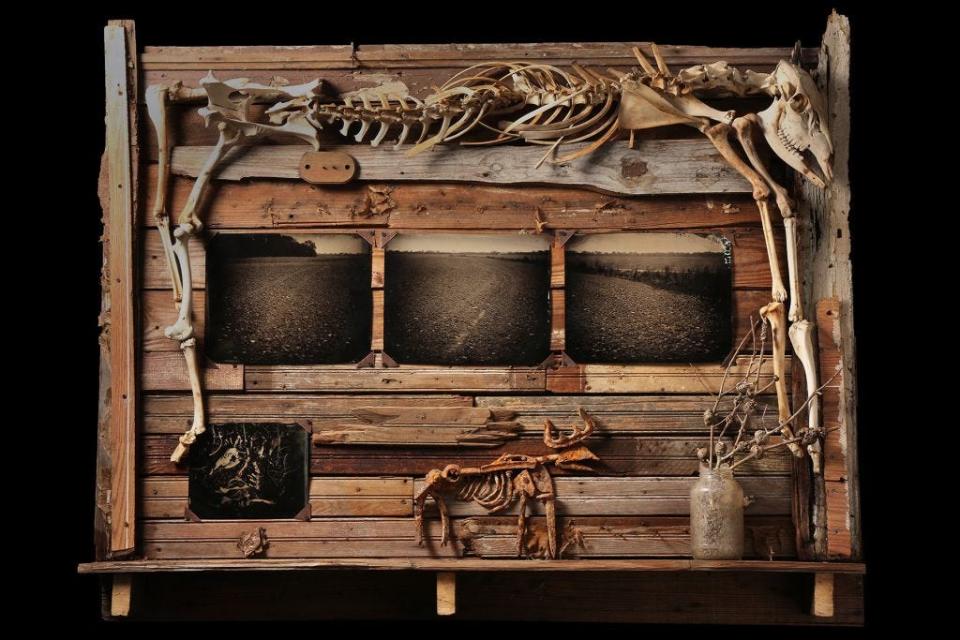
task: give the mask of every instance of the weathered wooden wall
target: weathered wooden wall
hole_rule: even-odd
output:
[[[635,366],[577,365],[557,368],[400,366],[388,369],[345,366],[268,366],[203,364],[209,423],[269,421],[299,423],[313,433],[309,521],[188,521],[186,470],[168,461],[177,437],[190,423],[192,404],[182,355],[162,331],[176,316],[158,233],[142,207],[154,197],[157,147],[154,132],[140,119],[138,226],[136,299],[141,323],[136,340],[141,410],[137,434],[136,555],[148,560],[240,559],[236,543],[241,532],[264,526],[270,538],[269,558],[457,557],[502,558],[512,556],[515,516],[490,516],[473,505],[451,504],[457,545],[415,545],[411,496],[426,471],[450,462],[483,463],[507,452],[542,454],[542,420],[548,416],[562,428],[575,422],[578,406],[597,417],[601,429],[588,444],[604,463],[599,477],[558,475],[557,488],[560,516],[575,521],[586,537],[586,548],[570,551],[577,558],[688,558],[687,493],[697,471],[694,451],[706,438],[702,419],[724,374],[722,364]],[[722,234],[733,245],[734,331],[739,336],[769,297],[770,280],[759,217],[746,184],[730,173],[706,181],[703,176],[716,171],[717,156],[709,153],[683,166],[692,173],[635,187],[648,195],[613,195],[574,184],[473,184],[389,179],[389,168],[365,181],[332,188],[264,176],[216,184],[203,215],[208,228],[222,233],[432,229],[550,234],[583,231],[680,231]],[[139,111],[146,85],[179,82],[192,87],[210,68],[222,79],[244,76],[265,83],[281,76],[292,84],[320,77],[332,94],[398,80],[420,96],[475,59],[534,59],[563,66],[573,61],[625,70],[632,66],[631,43],[574,45],[395,46],[275,48],[146,47],[139,58]],[[801,592],[794,601],[782,594],[791,589],[808,590],[803,577],[772,575],[753,581],[726,574],[658,580],[655,575],[617,576],[616,587],[590,576],[529,577],[506,575],[470,577],[460,593],[463,617],[691,621],[691,590],[708,589],[712,595],[739,588],[750,603],[764,603],[747,621],[739,604],[719,598],[708,606],[710,621],[811,622]],[[403,445],[383,431],[358,435],[364,446],[341,445],[339,432],[359,422],[354,411],[373,407],[413,407],[424,411],[489,409],[511,411],[522,426],[516,436],[492,447],[424,446],[416,443],[457,437],[437,427],[412,431]],[[788,451],[783,450],[742,467],[741,482],[753,501],[747,511],[747,554],[754,559],[798,558],[794,472]],[[201,610],[183,604],[169,588],[183,578],[143,576],[143,617],[231,617],[217,602],[230,602],[231,585],[208,576],[202,581],[217,593]],[[192,183],[189,158],[215,139],[192,105],[178,105],[170,113],[177,149],[170,195],[174,213],[182,206]],[[747,69],[768,70],[789,50],[666,47],[666,59],[675,67],[723,59]],[[194,284],[194,316],[202,342],[206,296],[204,244],[191,243]],[[835,624],[861,621],[859,577],[839,582]],[[688,130],[670,129],[636,151],[653,168],[675,139],[700,149]],[[353,615],[395,616],[400,610],[377,610],[359,578],[349,579],[360,590],[351,604]],[[420,575],[396,574],[378,584],[378,592],[419,589]],[[524,604],[545,582],[565,605],[554,608]],[[551,284],[562,301],[562,257],[555,257]],[[563,349],[562,315],[556,311],[553,350]],[[639,608],[636,603],[667,598],[664,609]],[[115,541],[101,543],[98,560],[119,548]],[[814,64],[817,51],[804,50],[804,62]],[[379,150],[356,148],[365,157]],[[327,142],[343,144],[333,132]]]

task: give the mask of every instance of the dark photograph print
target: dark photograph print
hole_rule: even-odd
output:
[[[386,245],[385,308],[385,352],[399,363],[447,365],[537,366],[549,355],[550,316],[549,311],[549,238],[529,235],[506,235],[400,234]]]
[[[305,508],[308,498],[307,484],[309,457],[308,433],[299,425],[272,423],[235,423],[210,426],[205,434],[198,438],[190,453],[189,492],[189,509],[201,519],[294,518]]]
[[[254,364],[332,364],[357,362],[370,352],[372,311],[370,248],[367,242],[353,234],[322,234],[300,235],[268,234],[219,234],[212,237],[207,246],[207,305],[206,355],[215,362]]]
[[[615,364],[695,362],[720,361],[727,355],[731,346],[732,265],[727,241],[719,237],[677,233],[615,233],[574,236],[566,246],[566,352],[575,362]]]

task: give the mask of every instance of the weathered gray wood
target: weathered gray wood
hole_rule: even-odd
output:
[[[632,151],[624,141],[612,142],[584,158],[562,165],[544,164],[536,168],[545,148],[536,145],[522,146],[468,147],[446,146],[408,158],[405,148],[397,152],[388,146],[374,147],[365,144],[341,145],[324,149],[348,153],[357,160],[359,180],[463,181],[498,184],[546,184],[585,187],[616,194],[635,195],[697,193],[749,193],[750,185],[724,161],[711,143],[704,139],[639,141]],[[299,164],[303,153],[313,149],[300,145],[260,145],[236,148],[230,152],[216,177],[223,180],[238,180],[255,177],[299,179]],[[179,147],[173,149],[171,171],[178,175],[196,176],[212,147]],[[564,150],[572,151],[584,145],[572,145]]]
[[[840,304],[838,329],[843,371],[840,406],[840,438],[846,458],[846,473],[840,488],[847,495],[851,558],[860,559],[860,520],[856,414],[857,408],[856,366],[850,226],[849,222],[851,195],[849,177],[850,103],[849,85],[850,75],[850,24],[847,17],[834,12],[829,18],[824,35],[816,77],[827,98],[829,126],[834,147],[833,180],[826,190],[821,190],[801,179],[797,178],[798,206],[798,252],[804,275],[802,279],[805,318],[816,319],[818,302],[828,298],[836,298]],[[815,525],[825,526],[826,513],[819,511],[813,516],[822,520]],[[820,371],[822,381],[833,372]]]

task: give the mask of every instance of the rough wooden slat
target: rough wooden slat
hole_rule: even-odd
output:
[[[377,45],[373,44],[349,45],[319,45],[292,47],[250,46],[224,47],[181,47],[147,46],[142,55],[142,65],[145,70],[179,70],[192,67],[215,68],[225,65],[241,65],[236,68],[253,69],[259,64],[271,69],[292,68],[303,64],[306,68],[369,67],[379,65],[391,67],[406,63],[419,66],[466,65],[465,61],[510,60],[528,60],[548,64],[569,64],[575,61],[590,65],[605,64],[635,65],[632,48],[639,47],[650,55],[650,44],[645,42],[582,43],[549,43],[457,44],[432,45],[427,44]],[[726,48],[660,44],[660,50],[667,64],[682,66],[724,60],[731,64],[752,65],[775,65],[780,59],[791,59],[792,49],[786,47],[748,48]],[[819,50],[805,47],[801,52],[801,59],[808,64],[815,62]]]
[[[416,541],[416,529],[412,518],[377,519],[373,518],[351,519],[321,518],[305,522],[267,520],[180,522],[170,520],[146,521],[143,525],[143,552],[146,559],[243,558],[237,547],[241,534],[264,527],[269,544],[265,553],[265,558],[354,557],[455,557],[459,552],[451,545],[440,547],[438,523],[428,523],[430,538],[438,542],[419,546]]]
[[[185,361],[179,352],[160,351],[141,354],[141,384],[144,391],[178,391],[191,389]],[[229,390],[236,391],[244,389],[244,365],[218,364],[203,360],[201,367],[203,389],[208,391]]]
[[[132,21],[112,21],[104,30],[106,90],[106,149],[110,191],[109,204],[109,274],[107,280],[110,293],[110,312],[109,329],[111,364],[111,523],[110,549],[113,553],[124,554],[134,550],[136,542],[136,446],[135,439],[137,406],[137,289],[136,272],[137,140],[136,100],[137,92],[136,47]]]
[[[544,445],[541,434],[510,440],[499,447],[487,448],[470,447],[370,446],[359,447],[336,445],[314,446],[311,453],[311,473],[318,475],[354,476],[359,475],[424,475],[432,469],[441,469],[450,464],[477,466],[489,463],[503,454],[547,455],[555,452]],[[694,476],[697,471],[696,448],[703,445],[706,435],[679,437],[620,436],[591,438],[587,443],[592,451],[602,459],[597,470],[603,474],[643,476]],[[177,434],[185,429],[186,419],[163,419],[162,434],[144,436],[143,471],[155,475],[178,475],[186,473],[185,468],[169,462],[169,452],[176,444]],[[781,451],[773,451],[760,460],[751,460],[738,469],[749,475],[786,476],[790,471],[790,455]],[[155,418],[147,418],[147,427],[153,432],[161,426],[154,424]]]
[[[568,544],[562,558],[668,557],[690,557],[690,542],[689,519],[681,517],[619,517],[581,517],[562,519],[558,523],[564,536],[569,536],[568,527],[576,529],[583,536],[584,545]],[[508,558],[516,556],[516,517],[487,516],[455,520],[455,535],[459,544],[463,545],[465,555],[486,558]],[[746,558],[789,559],[795,556],[792,521],[787,517],[762,517],[750,516],[745,521],[745,554]],[[530,529],[539,537],[545,531],[545,518],[535,517],[528,520]]]
[[[359,369],[347,366],[245,366],[245,388],[249,391],[405,391],[437,391],[454,390],[463,392],[501,390],[543,391],[545,383],[545,372],[541,369],[518,367],[437,367],[404,365],[397,368],[381,369]]]
[[[557,497],[557,513],[568,516],[689,515],[689,492],[696,478],[620,478],[600,477],[586,478],[560,477],[555,479],[555,490]],[[790,515],[790,477],[739,477],[744,492],[752,501],[745,511],[750,515]],[[473,502],[462,502],[451,499],[446,502],[453,517],[488,515],[487,510]],[[531,513],[543,515],[542,505],[531,502]],[[424,484],[419,478],[415,483],[415,493],[419,492]],[[518,513],[516,504],[501,514]],[[427,513],[436,513],[430,507]]]
[[[312,518],[329,517],[383,517],[402,516],[411,517],[413,513],[412,499],[413,482],[411,478],[392,477],[316,478],[310,480],[309,495]],[[143,517],[150,519],[183,519],[188,502],[188,479],[184,476],[154,476],[141,479],[143,502]]]
[[[325,149],[349,154],[357,161],[359,180],[463,181],[498,184],[542,183],[584,187],[615,194],[636,195],[692,193],[750,193],[749,184],[723,160],[713,145],[706,139],[657,141],[639,141],[634,149],[617,142],[582,159],[563,165],[544,164],[536,168],[544,150],[539,146],[444,148],[410,157],[403,150],[365,145],[338,145]],[[311,148],[300,145],[263,145],[231,151],[216,175],[219,180],[240,180],[248,177],[299,179],[300,158]],[[172,152],[171,171],[177,175],[196,176],[212,149],[204,146],[177,146]],[[570,145],[570,152],[576,151],[579,145]]]
[[[550,294],[551,310],[550,350],[556,352],[562,352],[565,348],[565,316],[566,304],[565,291],[562,289],[552,289]]]
[[[724,378],[725,367],[720,364],[690,364],[682,365],[665,364],[661,365],[584,365],[547,370],[547,389],[559,393],[583,392],[596,393],[717,393]],[[747,368],[749,359],[741,356],[730,370],[728,379],[735,379]],[[761,371],[760,379],[769,382],[772,378],[772,365],[768,360]]]
[[[587,189],[533,185],[515,186],[468,185],[452,183],[357,183],[327,187],[297,181],[260,179],[241,182],[222,182],[217,184],[216,196],[204,204],[204,222],[209,229],[236,228],[387,225],[400,228],[535,230],[537,213],[547,229],[607,229],[662,230],[760,225],[759,214],[750,196],[743,194],[662,196],[641,198],[603,195]],[[193,179],[173,176],[169,194],[172,211],[182,209],[193,185]],[[145,167],[146,201],[152,201],[156,184],[156,164]],[[153,226],[156,222],[149,216],[144,218],[144,224]]]
[[[820,572],[861,575],[867,571],[863,563],[752,560],[720,561],[677,559],[655,559],[521,560],[466,558],[383,558],[349,557],[345,558],[292,559],[270,558],[251,560],[234,559],[218,560],[201,559],[183,560],[141,560],[96,562],[79,564],[78,571],[82,574],[174,572],[239,571],[268,571],[313,570],[321,569],[425,571],[450,570],[461,572],[552,572],[558,570],[572,572],[687,572],[799,573],[810,574]]]
[[[305,426],[311,426],[314,419],[337,420],[352,417],[357,409],[370,406],[373,401],[369,396],[347,395],[272,394],[267,395],[215,394],[206,399],[207,414],[212,422],[282,421],[286,418],[305,421]],[[375,403],[393,407],[409,406],[454,407],[472,407],[472,397],[459,395],[390,395],[377,395]],[[188,417],[192,415],[192,399],[189,394],[149,395],[144,396],[144,413],[146,417]],[[145,430],[152,433],[148,422]]]

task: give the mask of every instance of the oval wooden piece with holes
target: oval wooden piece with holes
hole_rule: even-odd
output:
[[[304,181],[315,184],[344,184],[353,180],[357,171],[357,164],[354,158],[346,153],[329,151],[305,152],[300,160],[299,175]]]

